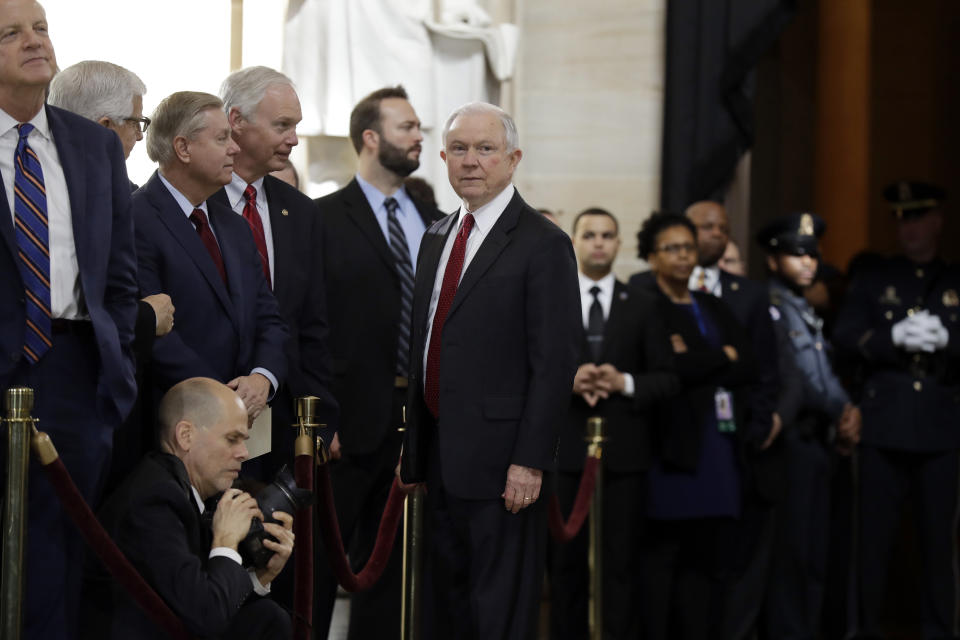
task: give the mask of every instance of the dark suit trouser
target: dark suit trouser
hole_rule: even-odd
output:
[[[776,527],[776,507],[753,496],[745,500],[740,526],[744,534],[741,538],[742,542],[749,545],[749,549],[744,549],[743,565],[724,596],[722,638],[726,640],[744,640],[751,637],[756,628],[759,615],[768,584]]]
[[[269,599],[251,596],[237,612],[228,629],[221,637],[236,640],[289,640],[292,636],[292,626],[290,616],[276,603]]]
[[[546,551],[546,502],[550,491],[542,491],[539,500],[516,514],[506,511],[502,499],[484,500],[466,500],[450,495],[441,484],[438,465],[434,463],[427,485],[426,529],[428,538],[426,565],[430,574],[424,624],[424,637],[433,640],[536,640]]]
[[[330,466],[331,481],[342,538],[347,549],[353,571],[358,572],[363,568],[375,545],[379,525],[394,477],[400,451],[401,435],[392,426],[380,448],[370,455],[347,455]],[[399,635],[402,579],[402,531],[394,539],[393,551],[381,577],[369,590],[351,594],[349,640],[365,640],[369,638],[391,638]],[[316,568],[317,574],[314,604],[314,628],[318,638],[327,638],[336,596],[336,579],[329,566],[322,544],[318,540]],[[406,397],[406,389],[395,389],[393,404],[394,426],[401,426],[401,410]]]
[[[13,382],[34,388],[35,403],[32,415],[40,420],[37,427],[51,436],[64,464],[81,494],[93,510],[97,507],[111,452],[114,428],[101,419],[101,412],[97,405],[97,387],[99,359],[93,336],[54,335],[52,349],[34,366],[21,365]],[[31,640],[53,640],[76,637],[79,614],[83,559],[87,549],[78,531],[61,505],[40,464],[32,458],[29,472],[26,565],[26,605],[24,619],[24,637]]]
[[[724,587],[729,580],[729,554],[733,544],[734,522],[731,518],[699,518],[682,520],[648,520],[643,552],[644,637],[648,640],[714,640],[721,623]]]
[[[818,637],[824,592],[829,531],[830,487],[830,456],[824,445],[814,438],[806,439],[789,433],[784,439],[787,481],[785,500],[777,507],[774,555],[771,570],[764,619],[767,637],[782,640],[812,640]]]
[[[863,635],[880,637],[880,621],[887,582],[888,561],[892,552],[904,501],[910,499],[916,521],[918,550],[921,561],[921,609],[924,640],[958,638],[956,625],[957,579],[956,575],[958,451],[923,453],[891,451],[868,446],[860,447],[860,547],[859,552],[860,628]]]
[[[603,567],[603,636],[611,640],[636,639],[641,634],[642,606],[640,553],[645,511],[646,473],[618,473],[604,470]],[[589,517],[576,537],[565,544],[548,537],[548,571],[550,579],[550,636],[552,640],[582,640],[588,636],[588,596],[589,574],[588,567]],[[564,516],[569,517],[580,483],[581,473],[558,472],[556,476],[557,496]]]

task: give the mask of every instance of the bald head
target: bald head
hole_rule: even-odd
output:
[[[176,425],[181,422],[189,422],[201,429],[207,429],[221,422],[241,417],[242,421],[246,423],[246,412],[242,402],[235,392],[218,381],[207,378],[190,378],[179,383],[170,389],[163,398],[158,409],[158,420],[160,427],[161,443],[172,444]]]
[[[723,255],[729,240],[729,221],[724,207],[719,203],[712,201],[699,201],[689,206],[685,212],[686,217],[693,223],[697,230],[697,241],[700,265],[706,267],[715,266]]]

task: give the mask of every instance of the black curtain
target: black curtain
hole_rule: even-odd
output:
[[[665,98],[661,186],[661,208],[680,211],[692,202],[703,199],[721,199],[740,157],[752,144],[754,133],[753,101],[755,90],[754,69],[763,54],[778,38],[796,10],[796,0],[669,0],[667,4]]]

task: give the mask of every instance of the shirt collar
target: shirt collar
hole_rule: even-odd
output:
[[[160,179],[177,202],[184,214],[188,217],[193,213],[194,209],[201,209],[209,217],[206,200],[195,206],[176,188],[158,171],[158,175]]]
[[[203,514],[205,510],[205,506],[203,501],[200,495],[198,490],[191,484],[190,488],[192,492],[193,497],[198,507],[200,514]]]
[[[608,299],[612,299],[612,295],[615,281],[615,276],[613,272],[596,281],[578,271],[578,277],[582,296],[592,296],[590,289],[595,286],[599,287],[601,291],[601,296]]]
[[[248,183],[235,172],[232,175],[231,182],[224,186],[230,207],[235,210],[240,204],[243,198],[243,195],[248,185]],[[253,186],[256,190],[258,199],[259,199],[263,186],[264,178],[263,176],[249,184]]]
[[[486,204],[469,213],[473,214],[474,220],[474,226],[476,230],[485,235],[497,221],[513,197],[515,190],[515,186],[511,183],[493,199]],[[458,229],[466,213],[468,213],[465,202],[462,202],[458,215],[457,224]]]
[[[720,276],[719,266],[715,265],[707,267],[702,267],[697,265],[691,274],[688,286],[691,290],[699,290],[699,282],[701,272],[704,278],[704,285],[708,291],[713,292],[718,284]]]
[[[35,130],[47,140],[52,140],[52,138],[45,108],[41,108],[36,115],[27,122],[34,125]],[[0,108],[0,134],[5,135],[11,130],[21,123]]]
[[[377,188],[357,174],[355,177],[369,204],[372,210],[376,212],[384,206],[384,201],[389,197],[395,198],[400,206],[399,214],[403,214],[404,206],[408,201],[412,204],[402,184],[393,194],[385,195]]]

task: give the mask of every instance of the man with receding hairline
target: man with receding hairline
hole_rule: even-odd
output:
[[[428,566],[432,567],[435,606],[432,632],[436,638],[535,638],[545,557],[546,503],[541,493],[543,472],[553,469],[559,428],[573,385],[581,326],[576,264],[570,239],[562,230],[524,202],[511,181],[522,155],[513,118],[497,106],[472,102],[452,112],[443,130],[443,157],[451,185],[463,201],[456,212],[433,224],[425,233],[420,250],[413,298],[410,380],[400,474],[404,482],[427,482]]]
[[[270,536],[262,544],[275,553],[263,568],[245,570],[237,548],[249,531],[252,518],[265,519],[253,496],[232,487],[248,454],[245,443],[248,437],[247,412],[241,400],[229,387],[209,378],[192,378],[172,386],[159,405],[160,450],[148,455],[116,494],[107,501],[99,517],[125,555],[184,624],[189,633],[201,636],[287,640],[291,635],[290,618],[275,602],[261,597],[269,593],[269,585],[285,565],[293,549],[292,516],[281,511],[270,514],[278,523],[264,522],[263,527]],[[132,638],[166,638],[165,633],[154,624],[124,591],[114,585],[109,600],[90,603],[95,610],[84,624],[85,637]],[[215,508],[211,519],[206,509]]]

